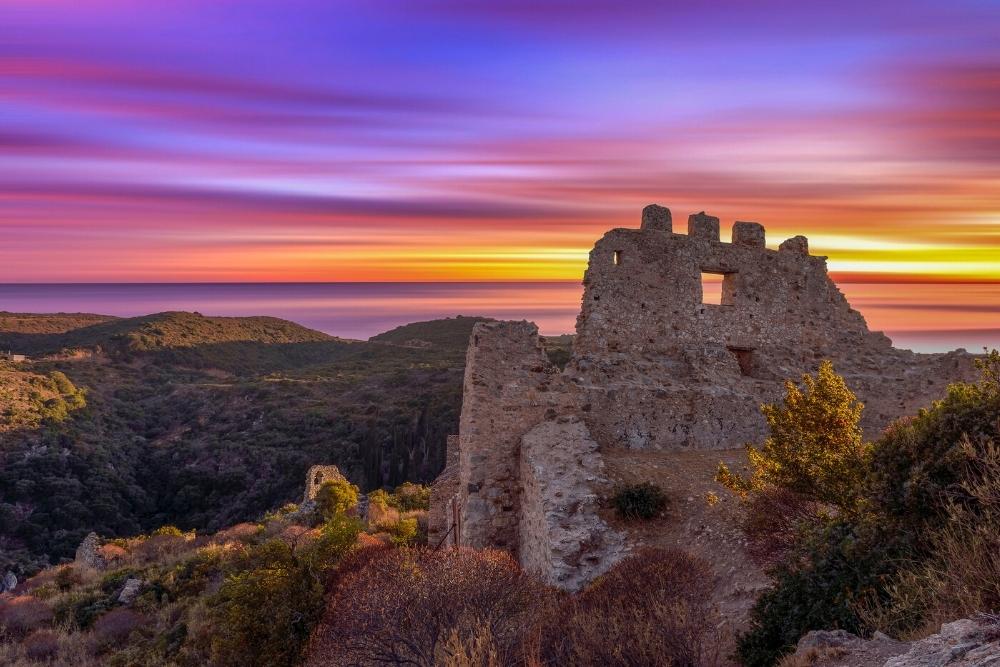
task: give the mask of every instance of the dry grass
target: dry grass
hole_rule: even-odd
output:
[[[968,618],[984,612],[1000,612],[1000,448],[989,446],[972,460],[962,490],[948,507],[942,526],[931,538],[931,559],[904,569],[891,587],[889,602],[880,604],[867,599],[859,605],[859,613],[868,624],[908,640],[920,639],[937,632],[941,624],[960,618]]]

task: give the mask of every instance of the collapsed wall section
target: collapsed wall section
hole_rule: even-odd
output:
[[[625,554],[625,537],[607,525],[598,514],[600,487],[607,484],[598,445],[591,437],[585,424],[574,414],[541,422],[523,436],[520,465],[521,483],[521,506],[519,528],[519,559],[522,567],[550,584],[569,590],[576,590],[606,571]]]

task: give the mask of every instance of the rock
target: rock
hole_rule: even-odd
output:
[[[125,605],[131,605],[140,592],[144,585],[144,581],[137,578],[128,578],[125,583],[123,588],[118,597],[118,602]]]
[[[970,619],[964,619],[942,625],[940,632],[913,643],[908,651],[887,661],[884,667],[1000,667],[1000,628],[995,625]]]
[[[83,540],[76,551],[75,558],[75,563],[82,566],[97,570],[103,570],[107,567],[107,563],[100,553],[100,549],[101,545],[99,536],[95,533],[91,532]]]
[[[17,587],[18,580],[15,574],[8,570],[5,575],[0,580],[0,593],[12,591]]]

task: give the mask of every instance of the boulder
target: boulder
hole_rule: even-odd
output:
[[[140,592],[144,585],[144,581],[138,578],[128,578],[118,596],[118,602],[124,605],[131,605]]]

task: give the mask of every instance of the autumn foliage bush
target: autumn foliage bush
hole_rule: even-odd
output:
[[[366,565],[342,575],[329,606],[331,617],[316,648],[314,664],[366,665],[373,664],[404,664],[430,667],[455,661],[455,652],[465,650],[465,642],[476,636],[488,635],[490,646],[482,649],[495,655],[501,665],[516,664],[522,655],[526,629],[530,628],[540,608],[554,600],[557,594],[523,572],[506,552],[491,550],[456,550],[434,551],[412,548],[396,548],[374,552]]]
[[[99,648],[104,649],[109,648],[121,643],[128,638],[131,633],[141,627],[145,620],[142,614],[126,608],[116,608],[100,616],[93,624],[92,631],[96,642]]]
[[[533,647],[533,663],[547,666],[572,665],[605,665],[609,666],[660,665],[666,667],[704,667],[724,664],[720,655],[722,638],[716,628],[720,620],[710,599],[715,577],[704,562],[682,551],[671,549],[644,549],[622,561],[578,595],[567,598],[563,604],[550,610],[548,618],[542,619]]]
[[[22,635],[49,624],[53,617],[52,611],[46,603],[30,595],[20,595],[0,601],[0,627],[7,632],[17,635]]]

